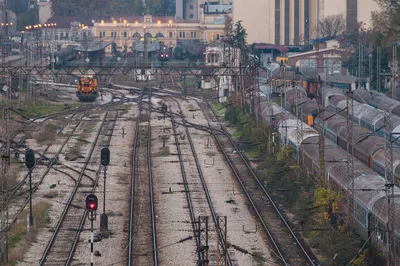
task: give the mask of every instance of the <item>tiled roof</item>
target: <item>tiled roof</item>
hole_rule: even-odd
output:
[[[96,19],[95,18],[87,17],[66,17],[54,16],[49,19],[48,20],[46,23],[55,23],[57,24],[57,28],[69,28],[71,27],[71,23],[76,21],[77,22],[84,24],[90,27],[91,26],[93,26],[92,20]]]

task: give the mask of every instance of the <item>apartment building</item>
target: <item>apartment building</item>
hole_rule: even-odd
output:
[[[248,43],[262,42],[280,45],[296,45],[306,43],[317,36],[316,28],[318,20],[322,20],[325,16],[343,14],[346,19],[346,24],[348,28],[354,28],[359,21],[365,22],[367,26],[370,25],[370,19],[371,11],[379,9],[374,0],[276,0],[235,0],[233,6],[233,18],[234,22],[241,21],[248,33]]]
[[[176,19],[182,19],[190,21],[199,21],[201,12],[208,13],[225,13],[231,8],[233,0],[215,0],[211,1],[207,0],[176,0],[176,11],[175,15]]]

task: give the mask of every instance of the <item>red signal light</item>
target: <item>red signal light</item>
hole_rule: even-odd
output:
[[[96,211],[98,206],[97,207],[98,200],[96,196],[92,194],[91,194],[86,197],[86,210],[90,212],[92,212]]]
[[[162,111],[164,114],[167,113],[167,106],[165,105],[162,106]]]

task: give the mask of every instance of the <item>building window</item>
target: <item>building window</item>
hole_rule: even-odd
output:
[[[189,17],[190,18],[192,19],[194,16],[193,14],[190,14]]]
[[[111,37],[116,37],[116,32],[111,32]]]
[[[190,34],[192,39],[198,38],[197,37],[197,33],[195,32],[191,32]]]
[[[127,36],[127,32],[122,32],[122,34],[121,32],[122,36],[126,38]]]
[[[179,32],[179,37],[182,38],[186,38],[185,33],[186,32]]]
[[[60,33],[60,39],[63,39],[64,37],[64,33]]]
[[[100,32],[100,37],[105,37],[105,32],[103,31],[104,32]]]
[[[190,10],[193,10],[194,8],[193,4],[192,6],[191,4],[189,7]]]
[[[172,32],[169,32],[169,38],[172,38],[173,34]]]
[[[68,39],[69,39],[69,33],[67,33],[69,32],[65,33],[65,38]]]
[[[216,36],[216,40],[220,40],[220,35],[218,33]]]
[[[310,68],[315,68],[316,66],[316,60],[314,59],[301,59],[300,61],[300,65],[301,67]]]

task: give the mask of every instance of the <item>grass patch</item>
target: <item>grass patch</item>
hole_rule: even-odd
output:
[[[9,234],[9,261],[7,266],[17,265],[18,262],[22,260],[24,255],[27,251],[32,243],[36,241],[37,235],[37,230],[32,230],[29,232],[27,232],[27,214],[29,213],[29,209],[27,208],[20,214],[20,219],[15,222],[11,227]],[[36,229],[45,228],[51,221],[48,211],[50,207],[50,204],[44,201],[42,201],[33,206],[33,214],[35,222]]]
[[[258,157],[259,152],[258,149],[254,149],[253,147],[253,149],[246,151],[245,150],[245,155],[249,158],[254,158]]]
[[[26,107],[22,110],[21,109],[21,113],[30,118],[33,118],[42,116],[47,115],[53,113],[59,112],[63,110],[64,110],[64,104],[57,104],[46,102],[36,102]]]
[[[147,114],[143,113],[139,116],[141,117],[139,118],[141,123],[146,122],[148,122],[150,118],[151,117]]]
[[[69,161],[73,161],[77,159],[79,157],[80,153],[80,151],[78,147],[74,146],[75,147],[70,148],[66,154],[65,155],[65,159]]]
[[[154,155],[157,157],[162,157],[170,155],[170,153],[169,146],[165,146],[167,147],[161,147],[159,151]]]
[[[50,123],[45,123],[44,126],[41,126],[39,131],[35,131],[32,135],[32,137],[36,139],[36,141],[40,144],[49,144],[55,137],[58,132],[61,128],[61,126],[59,124],[62,122],[58,121],[54,123],[48,122]]]
[[[46,198],[54,198],[58,196],[58,191],[52,190],[54,191],[50,191],[44,194],[43,197]]]
[[[97,122],[95,121],[86,121],[82,130],[82,133],[78,136],[83,139],[90,137],[89,136],[94,130],[97,125]]]
[[[264,257],[262,253],[258,252],[253,252],[252,255],[253,260],[255,264],[255,265],[260,266],[265,265],[265,264],[267,261]]]

